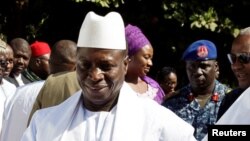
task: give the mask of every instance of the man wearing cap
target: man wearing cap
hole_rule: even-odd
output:
[[[49,62],[51,50],[49,44],[45,42],[40,41],[36,41],[30,45],[31,51],[32,52],[31,55],[30,61],[27,69],[24,73],[25,76],[32,82],[41,80],[45,80],[48,76],[50,73],[49,66]]]
[[[93,12],[89,12],[86,16],[83,22],[78,39],[77,46],[77,62],[76,68],[77,78],[81,88],[82,89],[59,105],[52,107],[43,109],[36,111],[32,118],[29,126],[26,130],[21,140],[24,141],[98,141],[119,141],[123,140],[130,141],[178,141],[195,140],[193,134],[194,128],[187,123],[172,112],[149,99],[145,99],[139,98],[126,82],[124,81],[128,63],[125,34],[125,27],[121,15],[116,12],[109,12],[105,17],[97,15]]]
[[[35,111],[44,108],[54,106],[59,104],[65,100],[80,89],[80,87],[77,80],[76,75],[75,66],[76,68],[76,53],[77,47],[76,43],[70,40],[61,40],[57,42],[56,42],[54,46],[52,48],[50,59],[50,70],[52,75],[51,75],[47,78],[45,83],[43,87],[39,93],[33,106],[32,110],[30,114],[30,119]]]
[[[216,80],[219,67],[217,60],[217,53],[216,46],[211,41],[207,40],[199,40],[194,42],[187,48],[183,54],[182,58],[185,62],[186,70],[189,81],[189,84],[177,91],[175,96],[165,101],[163,105],[168,108],[174,112],[180,117],[192,125],[195,129],[195,136],[197,140],[201,140],[205,136],[207,132],[207,125],[213,125],[216,121],[218,111],[222,100],[227,92],[231,90],[230,88]]]
[[[8,44],[2,40],[0,38],[0,98],[1,100],[5,100],[6,98],[10,96],[11,98],[15,92],[16,88],[16,86],[8,81],[4,79],[5,75],[5,71],[7,67],[8,63],[7,65],[7,57],[6,53],[7,53]]]
[[[0,133],[2,129],[2,120],[4,109],[4,105],[7,101],[8,96],[9,97],[12,97],[14,95],[16,88],[16,86],[7,81],[3,79],[4,75],[4,72],[7,65],[6,58],[6,49],[7,43],[0,39]]]

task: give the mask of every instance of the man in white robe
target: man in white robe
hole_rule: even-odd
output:
[[[0,132],[1,134],[2,124],[2,119],[4,110],[4,106],[8,97],[12,97],[14,95],[16,88],[16,86],[7,81],[3,79],[4,75],[4,72],[6,68],[7,64],[6,58],[7,46],[6,42],[0,39]]]
[[[6,99],[10,98],[8,99],[12,98],[16,90],[16,86],[13,84],[3,79],[2,80],[2,84],[0,84],[0,132],[2,127],[3,116],[5,108],[4,109],[5,105],[6,104],[8,103],[8,100]]]
[[[227,56],[231,65],[231,68],[238,82],[238,87],[236,88],[231,92],[226,95],[220,107],[218,114],[218,119],[219,119],[216,124],[217,125],[250,125],[250,105],[249,101],[250,97],[250,73],[249,75],[250,67],[250,45],[249,47],[250,41],[250,27],[246,27],[246,28],[241,29],[239,34],[237,36],[233,41],[232,44],[231,51]],[[206,141],[207,139],[207,135],[203,140]]]
[[[215,125],[250,125],[250,118],[246,118],[249,117],[250,117],[250,101],[249,103],[250,95],[250,87],[246,89],[237,99],[230,107],[222,116],[216,123]],[[202,141],[207,141],[208,139],[208,135],[206,135],[203,139]]]
[[[250,117],[250,101],[249,103],[250,97],[250,87],[246,89],[237,99],[230,107],[222,116],[217,122],[216,124],[218,125],[220,124],[224,125],[225,124],[229,124],[234,125],[232,124],[243,125],[250,125],[250,118],[246,118],[246,117]]]
[[[15,92],[16,92],[16,86],[13,84],[4,79],[3,78],[1,83],[3,84],[0,84],[0,99],[4,102],[2,103],[1,101],[1,104],[5,105],[6,102],[9,102],[5,100],[12,98],[13,97]]]
[[[182,141],[195,140],[193,137],[193,128],[188,124],[173,113],[150,99],[144,99],[137,96],[135,92],[124,82],[124,85],[122,86],[117,105],[109,112],[93,112],[88,110],[82,105],[83,97],[81,92],[76,93],[62,104],[58,106],[40,110],[34,115],[31,123],[22,141],[43,141],[47,140],[60,141],[90,141],[94,140],[103,141],[154,141]]]
[[[0,141],[20,141],[21,138],[23,133],[27,127],[28,119],[30,113],[34,102],[38,94],[44,83],[44,79],[43,81],[38,81],[27,84],[17,88],[16,92],[13,97],[7,99],[8,103],[5,104],[5,108],[3,116],[3,123]]]
[[[124,25],[121,15],[116,12],[110,12],[104,17],[97,15],[93,12],[89,12],[86,16],[81,28],[77,46],[77,60],[76,69],[77,77],[81,90],[62,103],[56,106],[39,110],[34,113],[29,126],[22,137],[21,141],[107,141],[195,141],[193,134],[194,130],[192,126],[180,118],[171,111],[165,108],[152,100],[138,97],[135,93],[124,80],[129,61],[127,56],[127,52]]]

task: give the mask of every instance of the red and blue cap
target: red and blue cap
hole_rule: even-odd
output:
[[[183,52],[182,60],[186,61],[189,60],[196,61],[200,61],[213,60],[217,59],[217,51],[216,47],[214,43],[208,40],[199,40],[194,42],[185,50],[184,54]]]

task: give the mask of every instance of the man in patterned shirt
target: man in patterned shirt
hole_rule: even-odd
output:
[[[212,125],[216,122],[218,110],[222,100],[227,92],[231,90],[230,88],[216,80],[217,76],[217,73],[219,69],[218,62],[216,61],[217,57],[217,53],[216,46],[211,41],[205,40],[199,40],[194,42],[187,48],[182,57],[185,62],[187,75],[189,80],[189,84],[177,91],[175,96],[165,101],[163,105],[176,113],[180,117],[190,124],[196,129],[194,134],[197,140],[201,140],[207,133],[207,129],[208,125]]]

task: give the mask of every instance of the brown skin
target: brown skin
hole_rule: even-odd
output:
[[[236,63],[232,64],[231,67],[231,68],[235,75],[238,81],[238,84],[240,88],[245,89],[249,87],[250,85],[250,63],[246,64],[241,63],[237,60],[236,59]],[[233,42],[231,50],[231,54],[242,53],[250,53],[250,35],[239,35]]]
[[[74,71],[76,68],[76,50],[77,48],[76,43],[70,40],[61,40],[57,42],[56,42],[52,48],[51,50],[50,63],[50,73],[53,74],[58,72],[67,71]]]
[[[126,80],[133,90],[139,93],[143,93],[147,91],[147,84],[141,78],[141,77],[146,76],[153,64],[152,62],[153,54],[153,49],[151,45],[146,45],[140,49],[133,55],[129,57],[130,62],[129,62],[127,75],[125,80]]]
[[[11,75],[16,75],[16,76],[18,75],[27,68],[30,60],[31,54],[31,50],[28,42],[25,40],[21,38],[17,38],[13,39],[10,43],[11,48],[12,47],[14,54],[14,66],[12,70]]]
[[[43,78],[45,78],[46,79],[50,73],[49,61],[50,59],[50,53],[48,54],[46,54],[41,57],[39,57],[40,62],[41,60],[41,66],[40,64],[42,70],[43,69],[44,69]]]
[[[207,61],[186,61],[186,70],[188,78],[192,88],[192,91],[195,96],[200,95],[211,95],[215,86],[215,80],[217,75],[218,65],[217,61],[213,60],[209,60]]]
[[[139,49],[137,53],[136,53],[132,56],[129,57],[130,61],[128,68],[128,73],[126,77],[129,76],[133,75],[135,78],[140,77],[147,75],[147,74],[150,70],[150,69],[153,65],[152,61],[153,55],[153,49],[151,45],[146,45],[146,46]]]
[[[175,73],[171,72],[167,75],[163,77],[165,78],[164,79],[162,83],[160,83],[160,85],[164,91],[166,95],[170,94],[175,91],[175,89],[177,85],[177,75]]]
[[[45,80],[48,76],[50,73],[49,65],[50,53],[37,57],[31,57],[29,65],[29,67],[32,71],[33,72],[42,79]]]
[[[92,111],[110,111],[115,104],[116,106],[117,99],[119,95],[121,86],[124,82],[126,71],[127,71],[128,59],[126,59],[126,51],[118,50],[99,49],[93,48],[77,48],[77,63],[76,67],[77,77],[78,81],[83,92],[83,103],[86,108]]]
[[[6,68],[4,72],[4,77],[8,77],[12,70],[14,63],[13,64],[14,57],[12,48],[8,45],[7,44],[6,53],[6,58],[7,64]]]
[[[1,63],[0,66],[0,84],[2,84],[2,80],[4,75],[4,70],[5,72],[6,65],[5,65]],[[4,53],[0,53],[0,60],[1,62],[4,61],[2,62],[6,61],[6,58]]]

